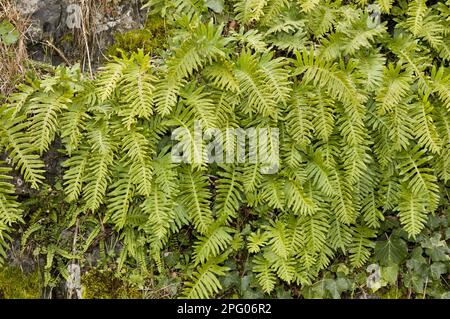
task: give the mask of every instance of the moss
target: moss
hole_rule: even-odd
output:
[[[137,299],[142,298],[141,292],[136,288],[128,284],[119,278],[116,277],[114,271],[110,269],[103,270],[97,269],[91,269],[83,274],[81,279],[82,285],[82,293],[83,299]]]
[[[149,53],[153,55],[157,54],[162,50],[166,49],[167,45],[167,41],[166,40],[168,31],[165,24],[164,19],[157,17],[150,17],[143,29],[136,29],[123,33],[117,33],[114,37],[114,44],[107,49],[107,55],[119,55],[121,49],[126,52],[134,52],[139,49],[143,49],[145,53]]]
[[[35,299],[41,297],[41,277],[38,271],[33,272],[28,274],[24,273],[20,268],[16,267],[0,267],[0,299]]]

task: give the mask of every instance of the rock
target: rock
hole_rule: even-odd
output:
[[[29,16],[31,15],[39,9],[43,4],[44,3],[40,0],[17,0],[16,2],[16,6],[24,16]]]
[[[82,15],[82,8],[72,0],[17,0],[16,5],[23,16],[30,18],[30,25],[27,35],[32,58],[39,60],[48,60],[48,53],[54,54],[49,59],[54,64],[62,63],[61,59],[55,51],[46,49],[43,43],[47,40],[60,49],[69,60],[78,61],[84,58],[84,40],[81,27]],[[92,61],[98,61],[102,55],[103,50],[112,44],[114,33],[122,33],[142,26],[141,12],[139,7],[134,2],[122,0],[119,4],[105,3],[101,5],[97,3],[89,9],[90,14],[89,21],[86,22],[88,39],[90,47]]]

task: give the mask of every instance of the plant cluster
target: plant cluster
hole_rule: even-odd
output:
[[[374,252],[383,267],[398,267],[408,254],[407,268],[412,274],[401,282],[421,292],[448,272],[448,234],[435,233],[423,238],[428,217],[446,213],[447,183],[450,178],[450,36],[450,2],[410,1],[375,1],[380,11],[380,22],[367,7],[368,1],[269,0],[215,1],[152,0],[146,5],[170,27],[172,37],[163,53],[125,52],[119,57],[114,57],[100,69],[93,80],[83,75],[78,66],[57,68],[53,74],[21,86],[0,109],[0,147],[7,152],[7,163],[1,163],[0,175],[0,256],[5,256],[13,230],[26,217],[28,228],[21,237],[24,247],[35,233],[53,238],[37,253],[46,255],[46,284],[52,283],[52,271],[67,277],[66,265],[71,260],[86,264],[86,253],[93,245],[111,246],[108,262],[113,262],[118,274],[130,268],[133,282],[140,287],[157,273],[169,275],[176,286],[183,282],[177,294],[190,298],[206,298],[223,294],[232,284],[234,276],[246,280],[237,295],[283,295],[284,287],[302,287],[305,296],[317,296],[314,285],[336,260],[345,260],[347,269],[356,270],[367,264]],[[259,163],[207,164],[207,145],[195,145],[194,122],[199,121],[203,128],[279,128],[279,172],[262,175]],[[13,167],[34,190],[46,188],[46,165],[42,159],[56,141],[60,141],[61,164],[63,169],[61,210],[52,210],[33,218],[17,200],[8,174]],[[200,154],[200,162],[178,165],[171,160],[171,132],[180,126],[188,131],[183,150]],[[345,279],[332,278],[322,296],[337,297],[344,289]],[[396,230],[385,238],[383,226],[390,217],[400,221]],[[409,256],[405,240],[416,241],[417,247]],[[386,281],[393,282],[395,269],[389,268]],[[267,150],[272,150],[277,143],[268,143]],[[234,140],[225,135],[223,144]]]

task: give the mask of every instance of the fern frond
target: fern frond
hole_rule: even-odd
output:
[[[186,207],[197,231],[201,234],[206,234],[213,220],[212,213],[210,209],[210,198],[211,196],[207,188],[209,185],[207,176],[203,175],[201,171],[193,171],[188,167],[183,169],[181,173],[180,190],[180,203]]]
[[[127,157],[127,164],[130,165],[130,172],[131,181],[136,187],[138,194],[145,196],[149,196],[151,192],[152,172],[152,166],[151,159],[154,152],[146,136],[140,132],[133,130],[125,134],[122,142],[123,144],[123,151]]]
[[[135,188],[130,177],[129,171],[132,169],[127,169],[119,167],[115,175],[119,178],[114,184],[110,186],[111,190],[108,195],[108,202],[107,211],[106,215],[105,220],[111,220],[117,228],[119,230],[125,226],[127,219],[128,212],[130,208]]]
[[[256,273],[256,277],[260,285],[265,293],[269,293],[273,291],[276,282],[276,278],[275,274],[271,268],[271,264],[269,260],[266,259],[261,256],[257,256],[253,261],[254,265],[252,271]]]
[[[123,76],[123,73],[126,68],[129,61],[116,58],[104,66],[100,68],[99,73],[97,80],[97,88],[96,90],[99,97],[100,102],[104,102],[110,98],[113,94]]]
[[[234,10],[236,14],[236,19],[245,25],[259,20],[264,14],[264,8],[267,4],[267,0],[240,0],[234,4]]]
[[[432,68],[431,75],[432,84],[436,93],[446,108],[450,111],[450,72],[444,67],[442,66],[438,69],[435,67]]]
[[[13,179],[9,174],[11,169],[2,165],[6,164],[0,160],[0,231],[0,265],[6,256],[2,247],[9,248],[8,245],[9,240],[8,232],[10,231],[10,227],[14,225],[15,223],[22,222],[22,210],[19,203],[17,202],[17,198],[15,195],[15,190],[14,185],[9,181]]]
[[[426,0],[414,0],[409,3],[408,9],[407,13],[408,17],[406,20],[406,24],[410,31],[416,36],[417,36],[421,33],[423,25],[423,21],[425,17],[427,10]]]
[[[84,182],[88,165],[91,155],[88,149],[84,148],[76,151],[72,154],[72,156],[63,162],[62,165],[66,169],[64,173],[64,181],[66,200],[69,202],[73,202],[77,200],[82,190],[83,182]]]
[[[12,163],[24,177],[25,181],[30,183],[33,188],[37,189],[44,179],[44,164],[35,152],[36,149],[33,142],[24,131],[29,127],[29,123],[26,120],[26,116],[12,117],[14,110],[0,107],[0,143],[9,154],[8,155]]]
[[[120,85],[120,90],[124,107],[118,114],[125,117],[123,120],[128,130],[131,126],[135,121],[135,117],[148,119],[153,113],[153,94],[155,87],[156,77],[151,74],[151,63],[149,55],[144,55],[142,49],[138,53],[133,55],[132,59],[136,60],[125,69]]]
[[[265,76],[259,71],[257,58],[248,51],[243,51],[237,61],[235,73],[240,83],[241,94],[246,97],[245,99],[244,112],[248,114],[257,113],[275,118],[277,115],[277,109],[276,102],[271,93],[271,89],[268,87]]]
[[[265,246],[266,246],[267,242],[269,239],[269,234],[266,232],[261,232],[259,229],[257,232],[251,233],[248,237],[248,241],[247,246],[249,253],[256,253],[260,252],[261,248]]]
[[[402,184],[402,187],[399,198],[398,210],[399,212],[400,221],[407,233],[411,236],[416,236],[421,232],[425,225],[429,211],[426,207],[427,198],[422,195],[424,194],[418,194],[415,192],[410,190],[408,186]]]
[[[239,208],[241,201],[241,191],[243,187],[241,183],[241,179],[242,179],[240,170],[236,167],[229,167],[224,165],[222,170],[218,173],[219,177],[216,183],[216,189],[215,208],[217,212],[218,218],[225,222],[229,222],[232,218],[236,217],[236,214]]]
[[[427,207],[432,211],[436,210],[439,200],[439,188],[436,183],[437,179],[433,174],[433,169],[425,165],[431,160],[432,156],[426,155],[425,150],[421,150],[419,146],[417,146],[409,153],[404,152],[400,155],[402,161],[399,166],[401,181],[407,184],[410,191],[417,196],[426,196],[428,199],[428,203]]]
[[[362,267],[369,258],[371,254],[371,249],[374,249],[375,243],[371,240],[376,234],[374,230],[367,228],[359,227],[355,229],[354,237],[349,249],[350,255],[350,262],[353,267]]]
[[[47,94],[41,93],[31,99],[28,108],[28,115],[32,116],[30,127],[28,129],[29,134],[37,150],[41,155],[48,150],[49,146],[54,139],[59,126],[59,122],[58,117],[62,110],[66,109],[70,100],[59,93],[54,93],[55,95],[49,98]]]
[[[442,145],[431,115],[433,109],[431,105],[424,96],[424,98],[418,101],[414,106],[413,112],[414,112],[413,116],[415,131],[415,135],[418,141],[418,144],[434,153],[440,153]]]
[[[233,231],[230,227],[217,226],[213,226],[206,235],[201,237],[194,246],[194,260],[195,264],[203,263],[211,257],[215,257],[219,255],[224,252],[232,240],[232,236],[230,235]]]
[[[160,189],[154,185],[151,192],[146,199],[142,205],[142,208],[148,219],[144,228],[150,235],[160,241],[167,236],[170,226],[170,221],[173,217],[172,208],[173,210],[173,204],[170,198]]]
[[[225,259],[221,256],[209,259],[209,261],[204,264],[201,264],[192,275],[192,281],[186,282],[185,284],[186,288],[184,289],[183,294],[186,298],[192,299],[209,298],[215,294],[219,292],[222,286],[217,276],[224,276],[229,269],[228,267],[218,265]]]
[[[350,105],[359,106],[364,99],[358,91],[351,78],[343,71],[338,68],[336,64],[325,61],[315,56],[313,51],[308,52],[305,50],[300,53],[296,51],[296,56],[297,58],[295,62],[296,69],[295,74],[298,75],[302,74],[304,83],[306,84],[310,83],[316,87],[324,88],[334,98],[345,104]]]
[[[390,63],[384,70],[383,83],[379,90],[377,94],[376,100],[378,103],[378,112],[382,115],[386,113],[391,111],[393,107],[400,103],[401,99],[406,96],[410,87],[411,76],[406,72],[401,72],[401,65],[394,66],[394,65]]]

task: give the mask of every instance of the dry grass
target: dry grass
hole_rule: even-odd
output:
[[[0,95],[8,95],[13,90],[17,83],[21,81],[25,73],[28,57],[26,46],[26,39],[25,35],[29,26],[29,19],[22,16],[11,0],[0,0],[0,22],[6,20],[12,24],[19,33],[19,39],[14,45],[7,45],[0,42]]]

